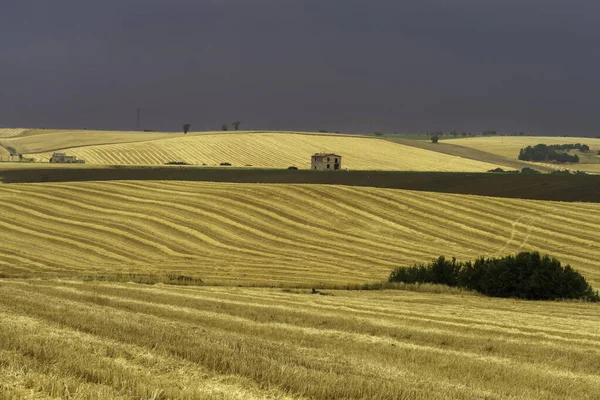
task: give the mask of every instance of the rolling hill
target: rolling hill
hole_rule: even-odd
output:
[[[443,194],[386,189],[321,185],[277,185],[192,182],[115,181],[32,184],[6,184],[0,186],[0,271],[4,276],[71,276],[117,274],[179,274],[197,277],[215,283],[318,285],[338,286],[385,279],[393,267],[429,260],[442,254],[463,259],[512,253],[522,250],[538,250],[549,253],[580,270],[596,285],[600,284],[598,256],[600,205],[595,203],[565,203]]]
[[[7,161],[9,160],[10,152],[5,148],[1,146],[0,147],[0,161]]]
[[[12,147],[21,153],[31,153],[50,152],[56,150],[68,149],[74,147],[113,143],[125,143],[170,138],[184,134],[180,133],[146,132],[122,131],[104,131],[82,130],[71,131],[65,130],[29,130],[18,136],[5,138],[0,137],[0,142]]]
[[[572,144],[579,143],[588,145],[594,154],[600,151],[600,139],[596,138],[568,137],[548,137],[526,136],[507,136],[503,137],[477,137],[445,140],[443,144],[448,144],[470,148],[515,160],[517,161],[520,149],[538,144]],[[593,172],[600,172],[600,158],[595,154],[584,155],[579,154],[581,159],[580,163],[566,165],[537,163],[528,163],[534,165],[540,165],[556,169],[565,168]]]
[[[325,151],[341,154],[343,158],[342,168],[372,170],[443,171],[463,171],[482,172],[499,166],[497,164],[481,162],[397,144],[372,138],[326,134],[286,133],[209,133],[165,139],[128,143],[120,143],[69,148],[68,153],[93,164],[108,165],[161,165],[171,161],[182,161],[191,164],[214,166],[226,161],[236,166],[248,166],[270,168],[285,168],[292,165],[305,169],[310,168],[310,157],[313,153]],[[43,161],[50,157],[51,151],[40,153],[27,153],[27,156]]]
[[[0,128],[0,138],[9,138],[16,137],[22,135],[25,131],[26,133],[27,129],[21,128]]]

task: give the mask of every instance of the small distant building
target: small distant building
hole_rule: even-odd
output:
[[[317,153],[312,156],[311,161],[311,170],[341,170],[341,156],[336,154],[330,153]]]
[[[53,153],[52,157],[50,159],[50,163],[85,163],[85,160],[78,160],[76,156],[67,156],[66,153]]]
[[[19,162],[23,161],[23,157],[22,154],[18,153],[10,153],[9,157],[9,161],[15,162]]]

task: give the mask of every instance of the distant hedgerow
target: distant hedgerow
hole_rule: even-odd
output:
[[[396,268],[389,276],[389,282],[420,283],[430,283],[454,286],[476,291],[489,296],[518,298],[534,300],[577,299],[596,302],[600,300],[600,295],[592,289],[583,276],[569,265],[563,267],[558,260],[547,255],[541,256],[539,252],[522,252],[515,256],[511,255],[501,258],[480,258],[474,261],[459,262],[454,258],[447,260],[443,255],[427,265],[421,264],[405,267]]]

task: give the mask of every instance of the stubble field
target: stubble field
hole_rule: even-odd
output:
[[[541,165],[545,167],[558,168],[566,168],[591,172],[600,172],[600,158],[596,154],[600,149],[600,138],[562,137],[507,136],[505,137],[477,137],[445,140],[444,143],[471,148],[487,152],[493,154],[517,160],[521,148],[538,144],[544,144],[548,145],[557,144],[574,144],[579,143],[588,145],[591,150],[591,154],[584,154],[578,153],[581,159],[580,163],[562,165],[558,164],[529,163],[533,165]]]
[[[581,303],[527,302],[486,298],[477,296],[422,293],[406,291],[365,292],[331,291],[326,296],[278,289],[219,288],[180,288],[126,284],[102,284],[62,281],[0,281],[0,398],[154,399],[544,399],[595,399],[600,391],[600,307]]]
[[[579,269],[595,284],[600,283],[600,270],[597,263],[600,238],[600,205],[596,203],[568,203],[457,195],[373,188],[326,185],[285,185],[194,182],[117,181],[32,184],[9,184],[0,186],[0,273],[7,276],[135,274],[180,274],[198,277],[208,282],[255,284],[320,285],[338,286],[383,280],[395,266],[429,260],[440,255],[453,256],[463,259],[512,253],[523,250],[538,250],[549,253]]]
[[[498,167],[498,164],[487,163],[397,144],[378,139],[329,134],[279,133],[269,132],[267,133],[219,133],[190,136],[181,135],[175,138],[77,147],[69,147],[68,154],[74,155],[90,164],[111,165],[163,165],[168,162],[177,162],[182,161],[190,164],[214,166],[227,162],[237,166],[247,166],[267,168],[286,168],[292,165],[304,169],[310,169],[310,156],[318,152],[334,152],[343,156],[342,163],[343,168],[373,170],[440,171],[460,171],[483,172]],[[44,152],[27,153],[27,157],[31,157],[40,161],[47,161],[53,152]]]
[[[432,399],[597,399],[600,387],[600,306],[575,302],[532,302],[490,298],[437,286],[395,287],[402,290],[349,290],[385,280],[393,267],[426,261],[443,254],[465,260],[481,256],[498,256],[525,250],[545,251],[581,271],[597,289],[600,285],[600,204],[525,200],[366,187],[330,185],[118,180],[108,181],[0,184],[0,399]],[[167,161],[216,164],[223,161],[278,169],[293,164],[306,169],[310,153],[326,150],[341,152],[350,169],[484,171],[498,166],[368,138],[292,133],[211,133],[172,139],[160,135],[140,142],[142,133],[100,133],[0,130],[0,137],[43,158],[64,145],[69,153],[88,160],[84,170],[93,171],[105,164],[162,164]],[[63,166],[52,173],[74,175],[73,167]],[[310,294],[312,286],[320,289],[322,294]],[[439,177],[440,185],[446,185],[449,177]]]

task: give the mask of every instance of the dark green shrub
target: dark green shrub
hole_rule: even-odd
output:
[[[594,292],[583,276],[568,265],[563,267],[558,260],[547,255],[541,256],[539,252],[523,252],[514,256],[510,255],[502,258],[480,258],[472,262],[457,262],[454,257],[451,262],[442,256],[427,265],[421,264],[408,267],[401,267],[394,270],[389,277],[389,282],[444,284],[473,290],[492,297],[504,297],[534,300],[579,299],[589,301],[600,301],[599,292]]]
[[[555,170],[550,173],[553,175],[569,175],[572,173],[568,170]]]
[[[521,173],[526,174],[540,174],[541,172],[534,169],[528,167],[524,167],[523,169],[522,167]]]

